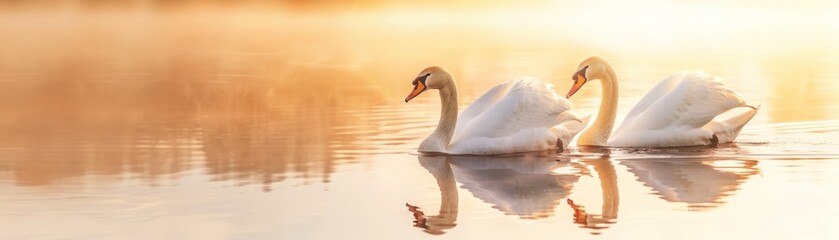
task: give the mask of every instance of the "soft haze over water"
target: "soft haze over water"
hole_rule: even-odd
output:
[[[831,223],[839,213],[839,69],[839,5],[830,1],[765,3],[754,1],[695,1],[679,4],[651,1],[629,3],[528,1],[523,3],[422,1],[282,2],[123,1],[107,3],[93,1],[0,3],[0,208],[0,239],[347,239],[583,238],[626,239],[810,238],[827,239],[839,237]],[[440,106],[436,91],[429,91],[407,104],[403,102],[418,71],[437,64],[450,70],[457,79],[462,108],[497,83],[527,74],[555,84],[561,96],[570,88],[570,77],[581,60],[596,55],[611,61],[620,80],[620,117],[660,79],[675,71],[700,69],[721,77],[748,102],[762,106],[757,116],[746,126],[736,144],[710,148],[644,149],[582,149],[575,147],[563,153],[537,153],[506,156],[422,156],[415,147],[436,127]],[[594,113],[599,106],[600,86],[595,81],[571,98],[580,113]]]

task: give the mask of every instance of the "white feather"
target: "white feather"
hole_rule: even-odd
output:
[[[468,107],[463,112],[458,118],[453,138],[446,153],[453,154],[474,154],[485,155],[546,150],[556,148],[557,139],[568,139],[562,142],[563,148],[567,147],[570,140],[580,129],[573,127],[563,127],[562,124],[570,121],[579,122],[576,116],[570,111],[571,107],[570,102],[556,94],[551,85],[530,77],[525,77],[499,84],[480,97]]]
[[[757,109],[752,109],[745,113],[726,120],[712,121],[716,116],[737,107],[746,107],[745,103],[738,95],[721,83],[719,78],[711,76],[702,72],[679,72],[665,78],[641,99],[629,113],[622,124],[613,133],[608,142],[608,146],[621,147],[660,147],[702,145],[710,144],[714,135],[718,137],[720,143],[733,141],[741,129],[756,113]]]

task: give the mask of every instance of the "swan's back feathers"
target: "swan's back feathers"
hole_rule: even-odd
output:
[[[456,126],[463,126],[482,113],[488,108],[503,98],[508,93],[515,83],[515,81],[507,81],[493,87],[474,101],[465,109],[460,114],[456,123]],[[461,127],[456,127],[455,132],[455,136],[461,130],[465,128]]]
[[[667,77],[661,81],[643,97],[639,101],[630,111],[627,115],[624,121],[632,121],[642,113],[647,110],[650,106],[656,102],[661,98],[670,92],[680,83],[684,76],[678,73],[677,74],[673,74]]]
[[[631,113],[624,123],[633,123],[638,124],[641,120],[647,125],[654,128],[661,128],[676,125],[697,128],[702,127],[718,115],[733,108],[745,105],[744,101],[735,93],[722,84],[719,79],[702,72],[679,72],[665,79],[643,98],[642,102],[658,98],[645,106],[636,106]]]
[[[626,145],[639,144],[638,141],[649,141],[653,144],[661,144],[665,142],[674,143],[676,138],[674,134],[694,129],[699,129],[708,124],[717,116],[735,107],[746,106],[744,100],[720,82],[720,78],[711,76],[703,72],[679,72],[667,77],[663,80],[646,95],[642,99],[630,112],[626,119],[613,135],[609,145]],[[656,131],[661,135],[661,139],[648,135]],[[706,133],[706,137],[710,137],[711,133]]]
[[[517,83],[513,86],[508,94],[509,99],[515,99],[516,105],[514,114],[507,116],[512,118],[510,123],[518,125],[508,126],[508,130],[520,129],[527,127],[551,127],[567,121],[574,120],[579,121],[575,115],[569,111],[571,108],[571,103],[566,99],[558,95],[554,90],[552,84],[541,82],[536,78],[524,78],[518,79]]]
[[[551,127],[563,122],[576,118],[572,113],[564,113],[571,108],[570,102],[558,96],[553,90],[553,86],[530,77],[525,77],[499,84],[477,100],[478,105],[468,107],[459,118],[453,141],[466,137],[495,137],[508,136],[521,129],[535,127]]]
[[[720,79],[704,73],[693,72],[695,73],[687,73],[681,82],[668,94],[663,97],[655,104],[661,106],[649,112],[655,116],[659,116],[659,121],[658,125],[666,125],[663,121],[672,120],[674,124],[688,126],[694,128],[702,127],[718,115],[733,108],[744,104],[743,100],[719,81]]]
[[[524,77],[497,85],[477,100],[464,111],[457,125],[450,149],[450,153],[467,154],[491,154],[543,150],[554,146],[557,136],[551,133],[551,128],[567,121],[579,121],[575,115],[569,111],[571,107],[570,102],[556,94],[552,85],[530,77]]]

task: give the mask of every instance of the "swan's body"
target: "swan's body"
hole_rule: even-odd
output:
[[[422,72],[415,82],[415,90],[406,98],[406,102],[428,88],[440,90],[442,108],[441,117],[436,130],[420,144],[418,151],[454,154],[464,154],[485,155],[548,150],[559,147],[566,148],[571,139],[584,125],[570,112],[571,106],[570,102],[555,93],[551,85],[532,78],[522,78],[505,82],[495,86],[465,109],[461,115],[457,117],[457,87],[451,75],[440,67],[430,67]]]
[[[748,105],[735,93],[720,82],[721,79],[701,72],[678,72],[664,79],[642,98],[628,114],[619,128],[612,132],[616,111],[618,94],[616,77],[611,67],[605,60],[594,57],[583,62],[574,77],[575,83],[568,95],[569,98],[588,80],[600,79],[603,83],[602,105],[598,116],[590,128],[583,132],[578,140],[578,145],[585,146],[636,147],[667,147],[709,145],[734,141],[742,128],[756,113],[758,109]],[[750,107],[748,111],[727,119],[714,119],[719,115],[736,107]]]

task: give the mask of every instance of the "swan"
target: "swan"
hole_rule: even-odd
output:
[[[570,111],[571,105],[569,101],[555,93],[551,84],[544,83],[532,77],[524,77],[498,84],[477,99],[458,116],[458,97],[457,86],[451,74],[443,68],[434,66],[422,70],[412,83],[414,88],[405,99],[406,103],[428,89],[435,89],[439,90],[442,107],[440,119],[434,132],[419,144],[418,151],[429,153],[488,155],[547,150],[557,148],[566,149],[572,137],[586,125]]]
[[[721,79],[702,72],[677,72],[665,78],[641,99],[631,110],[625,118],[621,126],[612,132],[617,110],[618,94],[618,83],[614,70],[608,62],[598,57],[592,57],[583,61],[579,66],[577,72],[572,75],[573,84],[565,98],[569,98],[581,88],[587,81],[602,80],[602,99],[598,115],[590,127],[581,133],[577,142],[577,146],[640,147],[669,147],[707,145],[713,145],[734,141],[743,126],[751,120],[759,108],[748,105],[734,92],[721,83]],[[726,119],[714,119],[719,115],[731,109],[740,107],[749,107],[748,111]]]

